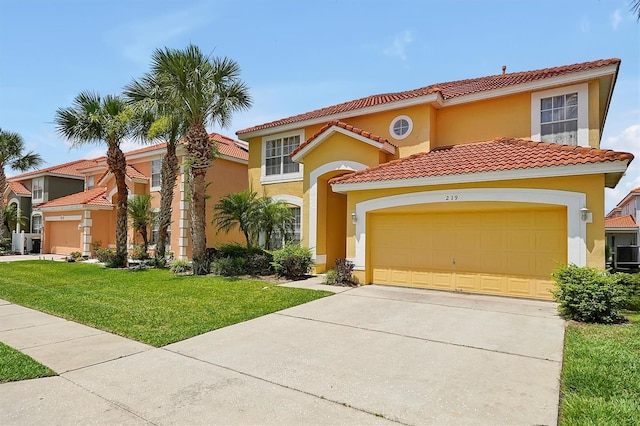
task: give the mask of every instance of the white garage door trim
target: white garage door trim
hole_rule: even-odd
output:
[[[567,237],[568,263],[580,266],[586,266],[586,221],[581,220],[580,209],[586,205],[586,194],[583,193],[555,190],[506,188],[479,188],[471,189],[429,191],[396,195],[360,202],[355,205],[356,220],[356,237],[355,258],[349,260],[354,262],[356,270],[364,270],[366,254],[366,221],[367,213],[382,209],[418,204],[439,203],[478,202],[485,201],[533,203],[565,206],[567,210]]]

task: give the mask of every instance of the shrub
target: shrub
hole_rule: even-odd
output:
[[[336,280],[337,284],[346,285],[354,285],[355,281],[352,274],[354,267],[354,263],[350,261],[343,258],[335,259],[335,268],[337,275]]]
[[[338,277],[338,273],[336,269],[332,268],[327,271],[324,280],[324,284],[331,285],[335,285],[339,282],[337,281]]]
[[[237,257],[235,258],[225,258],[219,259],[213,262],[213,273],[224,276],[232,276],[247,275],[247,259],[242,257]]]
[[[302,247],[298,244],[290,243],[286,243],[284,247],[278,250],[273,251],[273,260],[272,264],[277,275],[292,279],[298,279],[303,277],[310,272],[313,265],[312,254],[310,249]]]
[[[96,251],[96,256],[99,262],[103,263],[108,267],[114,264],[115,258],[116,258],[116,254],[115,250],[107,248],[98,248]]]
[[[192,271],[192,266],[191,262],[187,259],[176,259],[171,263],[170,270],[175,274],[184,274]]]
[[[71,252],[67,258],[67,261],[70,262],[82,261],[85,259],[84,258],[80,252],[76,251],[72,252]]]
[[[9,253],[11,252],[12,246],[11,238],[3,238],[5,239],[0,239],[0,254],[4,254]]]
[[[623,283],[624,279],[621,274],[612,274],[593,268],[570,265],[557,270],[552,274],[556,282],[556,286],[552,293],[555,299],[559,304],[559,311],[565,318],[583,322],[609,324],[623,322],[625,318],[619,313],[628,301],[629,294]]]
[[[631,274],[623,273],[619,273],[617,274],[620,278],[620,284],[623,285],[627,292],[628,296],[624,309],[635,311],[640,311],[640,273]]]
[[[144,246],[140,245],[142,246],[137,246],[132,250],[130,255],[131,259],[136,260],[148,260],[151,258],[149,254],[145,249]]]

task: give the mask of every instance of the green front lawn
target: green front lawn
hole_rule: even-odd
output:
[[[0,342],[0,383],[43,377],[53,376],[57,374],[47,367],[45,367],[28,356]]]
[[[564,361],[561,387],[562,391],[560,424],[564,426],[583,425],[640,425],[640,314],[628,315],[632,323],[623,325],[604,325],[573,323],[569,324],[566,331]]]
[[[281,287],[263,281],[205,276],[176,276],[167,270],[153,269],[136,271],[108,269],[92,264],[41,261],[0,263],[0,298],[15,303],[108,331],[158,347],[213,330],[317,299],[332,294],[328,292]]]

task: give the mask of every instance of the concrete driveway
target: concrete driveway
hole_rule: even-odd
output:
[[[56,358],[59,366],[48,364],[62,376],[0,385],[0,424],[68,423],[241,424],[343,424],[556,425],[564,327],[554,303],[379,286],[353,288],[338,294],[157,349],[114,336],[114,352],[104,357],[78,356],[84,338],[87,354],[104,346],[94,343],[106,338],[93,335],[80,335],[58,343],[56,348],[43,349],[48,343],[20,349],[37,359]],[[10,344],[11,336],[18,336],[15,323],[12,330],[0,331],[0,340]],[[6,321],[0,304],[0,324]]]

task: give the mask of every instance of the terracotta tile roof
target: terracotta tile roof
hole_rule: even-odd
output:
[[[613,58],[557,67],[521,72],[503,74],[435,84],[412,90],[375,95],[323,108],[255,126],[237,131],[238,135],[250,132],[332,115],[343,113],[369,107],[406,100],[439,92],[444,100],[452,99],[458,97],[551,78],[621,63],[619,59]]]
[[[82,159],[66,163],[45,168],[36,170],[18,175],[13,176],[8,180],[15,181],[24,180],[32,176],[44,174],[52,174],[65,175],[77,177],[84,177],[80,172],[81,169],[91,167],[97,164],[96,160],[90,160]]]
[[[418,178],[487,172],[573,165],[611,161],[632,160],[634,155],[628,153],[584,147],[562,145],[511,138],[501,138],[490,141],[437,148],[427,153],[416,154],[343,176],[331,179],[329,183],[355,183]]]
[[[23,195],[30,196],[32,192],[28,190],[22,183],[18,182],[8,182],[8,187],[17,195]]]
[[[223,155],[248,161],[248,151],[242,142],[214,132],[209,134],[210,140],[216,144],[219,152]],[[125,156],[135,155],[160,149],[165,149],[166,145],[166,141],[161,143],[155,144],[131,151],[125,152]],[[183,143],[182,139],[179,143]]]
[[[311,143],[330,128],[336,126],[364,137],[380,143],[384,145],[390,146],[392,151],[398,147],[386,139],[371,133],[338,120],[334,120],[327,123],[319,130],[290,153],[290,156],[293,156]]]
[[[133,166],[128,164],[126,166],[126,176],[130,178],[131,179],[150,179],[142,173]],[[101,182],[105,177],[111,173],[110,170],[106,170],[97,180],[97,182]]]
[[[37,208],[40,209],[52,207],[63,207],[80,205],[95,206],[112,206],[112,204],[106,200],[106,188],[102,187],[98,187],[82,192],[73,194],[63,197],[38,205]]]
[[[630,214],[625,216],[605,219],[605,228],[639,228],[634,219]]]

